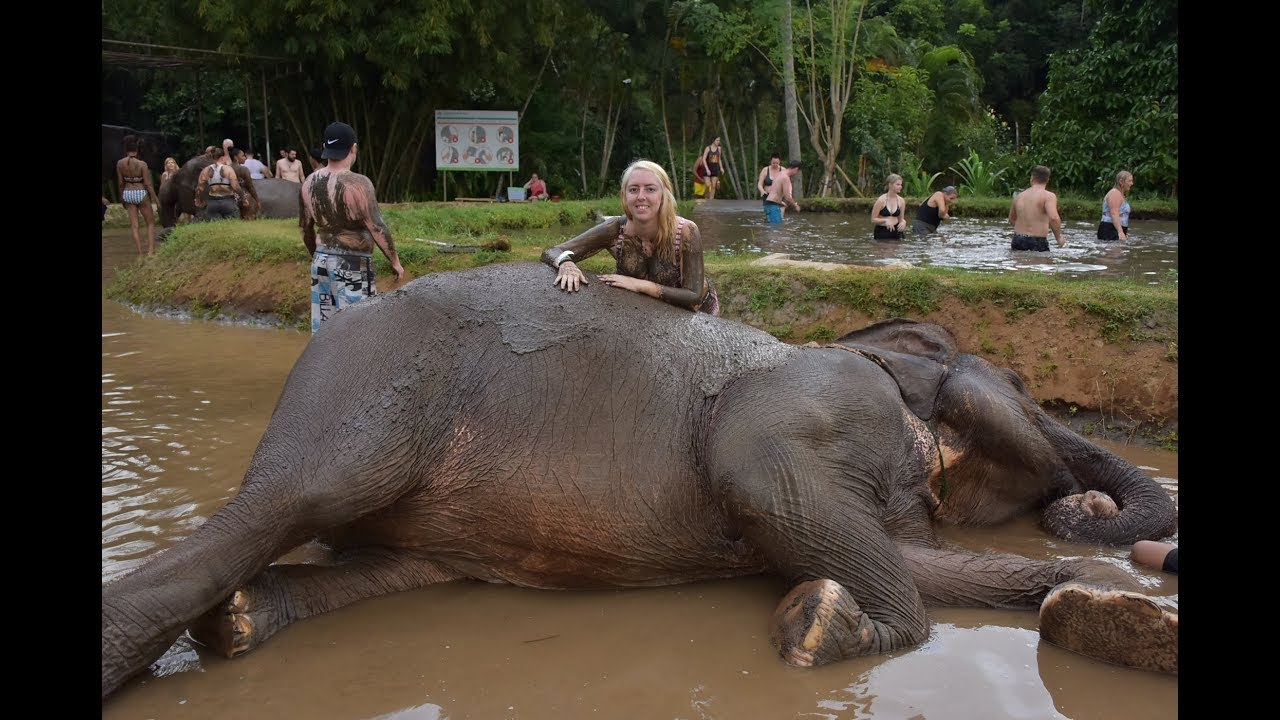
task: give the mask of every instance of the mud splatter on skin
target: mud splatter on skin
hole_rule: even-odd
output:
[[[381,233],[389,252],[395,248],[390,232],[380,212],[372,183],[366,176],[350,171],[327,172],[322,170],[308,177],[305,190],[302,194],[303,212],[300,221],[304,225],[309,219],[315,223],[318,243],[371,253],[374,248],[376,234]]]

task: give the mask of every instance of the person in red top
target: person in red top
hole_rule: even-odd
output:
[[[528,181],[522,186],[528,190],[527,199],[532,201],[537,200],[545,200],[549,199],[545,183],[539,177],[537,173],[533,173]]]

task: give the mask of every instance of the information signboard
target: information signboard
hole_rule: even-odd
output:
[[[435,117],[437,170],[499,171],[508,172],[519,170],[518,113],[514,111],[476,111],[436,110]]]

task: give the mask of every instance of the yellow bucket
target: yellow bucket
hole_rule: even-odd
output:
[[[704,197],[706,188],[704,184],[700,182],[694,181],[694,192],[695,196],[700,197]]]

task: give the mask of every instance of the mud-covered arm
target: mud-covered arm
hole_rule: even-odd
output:
[[[125,189],[124,188],[123,172],[122,169],[123,160],[119,160],[116,165],[117,181],[117,188],[119,195],[120,202],[123,203],[124,199],[123,193]]]
[[[542,262],[556,269],[565,261],[579,262],[611,246],[618,236],[627,221],[625,215],[607,218],[602,222],[573,238],[555,246],[545,249],[540,258]]]
[[[372,182],[365,176],[353,173],[343,189],[343,198],[348,211],[353,218],[361,218],[367,230],[389,261],[398,280],[404,273],[389,229],[381,215]]]
[[[309,198],[309,188],[305,184],[299,194],[299,224],[301,231],[302,240],[310,256],[314,256],[316,248],[316,239],[315,218]]]
[[[256,204],[260,205],[260,200],[251,177],[246,167],[244,178],[241,185],[254,200]],[[237,175],[240,175],[237,170]]]
[[[660,290],[659,298],[671,304],[695,310],[702,302],[705,296],[706,284],[704,280],[704,255],[701,240],[700,230],[696,223],[688,221],[684,229],[687,235],[681,245],[682,287],[658,286]]]
[[[203,169],[199,175],[194,195],[194,203],[196,207],[203,207],[205,195],[208,183],[212,175],[212,168],[215,167],[211,164]]]

